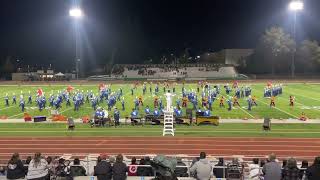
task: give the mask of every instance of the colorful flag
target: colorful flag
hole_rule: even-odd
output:
[[[43,95],[43,91],[40,87],[37,91],[37,96],[42,96]]]
[[[67,88],[67,92],[69,92],[69,93],[74,89],[70,84]]]

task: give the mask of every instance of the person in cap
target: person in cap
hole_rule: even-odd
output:
[[[111,180],[112,178],[112,167],[110,162],[107,162],[107,155],[105,154],[104,154],[100,155],[100,157],[101,161],[97,163],[97,164],[94,168],[94,176],[97,176],[97,179],[100,180]]]

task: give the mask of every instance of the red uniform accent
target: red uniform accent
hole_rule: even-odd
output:
[[[43,95],[43,91],[40,87],[37,91],[37,96],[42,96]]]
[[[136,164],[132,164],[128,166],[128,176],[137,176],[137,170],[138,168]]]

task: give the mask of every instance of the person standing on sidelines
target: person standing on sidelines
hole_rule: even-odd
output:
[[[115,106],[114,115],[115,126],[119,126],[120,124],[120,113],[116,107]]]
[[[275,107],[275,96],[272,96],[270,100],[270,107]]]
[[[289,98],[289,103],[290,101],[289,106],[292,107],[294,106],[294,100],[295,100],[294,96],[290,95]]]
[[[9,105],[9,99],[8,94],[6,94],[5,99],[5,103],[8,108]]]

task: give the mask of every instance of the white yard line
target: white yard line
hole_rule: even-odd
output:
[[[290,94],[290,92],[293,92],[292,94],[295,95],[310,99],[320,102],[320,99],[312,98],[313,97],[304,96],[299,93],[294,92],[295,91],[289,90],[291,91],[287,93]],[[290,87],[289,87],[291,89],[295,89]],[[288,88],[287,86],[286,88]],[[298,89],[298,91],[299,91],[299,90]]]
[[[298,118],[296,119],[300,118],[286,111],[280,109],[276,107],[272,107],[276,109],[277,109],[277,110],[282,112],[293,117]],[[257,99],[257,101],[258,101],[268,106],[270,106],[268,104],[262,101]]]
[[[309,106],[303,104],[296,101],[293,103],[300,104],[298,105],[309,107]],[[309,109],[312,110],[320,111],[319,109]],[[280,96],[278,97],[284,99],[286,99]]]
[[[254,116],[246,110],[244,109],[240,106],[239,107],[240,111],[241,110],[252,118],[254,118]],[[227,95],[229,99],[231,96]],[[219,94],[219,96],[220,96],[220,95]]]
[[[14,117],[16,117],[20,115],[26,113],[24,112],[11,116],[9,116],[8,119],[10,119]]]
[[[58,113],[62,114],[62,113],[70,110],[74,108],[73,107],[69,107],[71,108],[68,108]]]
[[[254,116],[247,111],[241,107],[240,106],[240,110],[241,110],[247,114],[251,117],[254,118]]]
[[[3,110],[8,109],[13,107],[15,106],[11,106],[4,108],[0,109],[1,110]]]

